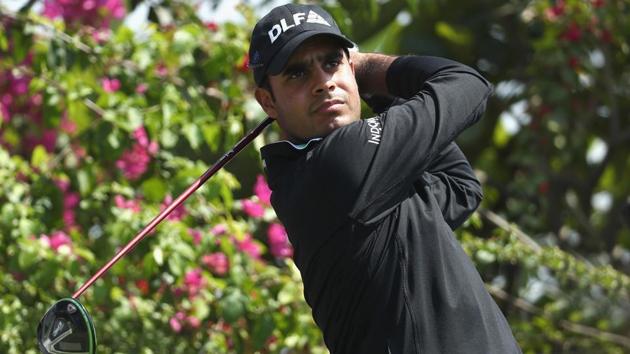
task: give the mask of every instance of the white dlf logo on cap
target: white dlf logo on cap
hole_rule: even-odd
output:
[[[268,32],[271,43],[273,44],[278,37],[289,29],[293,27],[298,26],[305,20],[305,13],[299,12],[292,15],[293,24],[288,25],[286,19],[281,19],[279,23],[274,25]],[[324,18],[312,10],[310,10],[305,22],[310,23],[316,23],[328,26],[331,26]]]

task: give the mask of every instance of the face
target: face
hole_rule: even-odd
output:
[[[256,88],[256,98],[267,114],[276,120],[289,139],[296,142],[304,141],[312,138],[325,136],[336,129],[359,119],[361,111],[360,99],[352,62],[346,56],[342,47],[332,39],[324,37],[315,37],[301,45],[293,54],[282,72],[278,75],[269,75],[268,79],[273,94],[264,88]]]

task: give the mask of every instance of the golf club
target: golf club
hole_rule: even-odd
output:
[[[97,280],[121,258],[129,252],[165,218],[175,209],[179,206],[211,177],[263,131],[267,126],[273,122],[272,118],[268,117],[240,140],[231,150],[226,153],[179,196],[161,212],[129,242],[106,264],[101,268],[70,297],[58,301],[49,308],[38,324],[37,337],[40,351],[47,354],[68,353],[96,353],[96,333],[91,317],[87,311],[77,299]]]

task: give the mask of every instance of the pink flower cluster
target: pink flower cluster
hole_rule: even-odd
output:
[[[247,254],[252,258],[257,260],[261,258],[260,257],[262,252],[261,248],[254,240],[250,234],[245,234],[243,240],[235,240],[239,250]]]
[[[42,145],[48,152],[52,152],[56,146],[57,134],[55,130],[44,126],[42,110],[43,96],[39,93],[29,93],[29,88],[31,80],[30,76],[22,74],[14,74],[11,70],[0,71],[0,118],[2,121],[0,131],[16,117],[20,116],[28,120],[26,131],[19,133],[23,134],[22,143],[23,152],[29,154],[38,145]],[[19,67],[32,65],[32,55],[29,54],[23,62],[18,65]],[[10,146],[6,143],[2,144],[10,148],[20,149],[18,146]]]
[[[209,268],[212,273],[219,276],[225,275],[229,269],[229,261],[228,256],[221,252],[215,252],[213,253],[202,256],[202,263]]]
[[[140,211],[140,203],[138,199],[134,199],[128,200],[123,197],[124,196],[119,195],[115,195],[114,200],[115,205],[117,208],[124,209],[128,209],[135,213],[141,212]]]
[[[56,179],[54,182],[63,194],[63,219],[65,226],[66,230],[70,230],[77,227],[76,220],[76,208],[80,201],[80,195],[76,192],[70,191],[70,182],[65,179]]]
[[[57,253],[62,252],[59,250],[63,247],[67,247],[70,251],[72,247],[72,240],[67,234],[62,231],[56,231],[49,236],[45,234],[42,234],[39,239],[43,243]]]
[[[113,79],[106,77],[101,79],[101,84],[104,91],[108,93],[112,93],[117,91],[120,89],[121,85],[120,81],[117,79]]]
[[[245,214],[251,217],[257,218],[261,218],[264,214],[266,207],[270,206],[271,194],[272,193],[263,175],[258,175],[254,187],[254,193],[257,198],[255,199],[257,200],[249,199],[242,200],[242,208]]]
[[[293,249],[288,239],[288,236],[284,227],[284,226],[278,223],[272,223],[269,227],[267,232],[268,238],[268,243],[270,247],[270,251],[273,256],[279,258],[285,258],[292,257],[293,253]]]
[[[145,173],[151,160],[151,156],[156,156],[158,149],[157,141],[149,141],[146,131],[143,126],[133,131],[133,136],[136,141],[131,149],[124,151],[120,158],[116,162],[116,166],[123,171],[123,175],[130,180],[137,180]]]
[[[268,185],[264,176],[259,174],[256,179],[256,181],[253,188],[254,192],[261,204],[268,206],[271,204],[271,196],[272,192]]]
[[[199,245],[201,243],[202,237],[202,232],[199,230],[191,228],[188,228],[188,234],[192,237],[194,246],[195,245]]]
[[[203,277],[202,271],[200,268],[196,268],[190,271],[185,274],[184,281],[184,289],[188,292],[189,298],[192,298],[199,294],[200,290],[204,287],[206,283]]]
[[[183,203],[180,206],[176,208],[168,215],[167,219],[175,221],[178,221],[185,217],[187,213],[187,211]],[[173,202],[173,197],[172,199],[171,195],[167,195],[162,203],[160,210],[164,210],[165,209]]]
[[[183,312],[179,311],[169,320],[169,324],[172,330],[177,333],[181,332],[185,325],[186,326],[192,329],[198,329],[201,325],[201,321],[196,317],[192,315],[188,316]]]
[[[98,28],[109,28],[111,19],[120,19],[124,17],[126,12],[124,1],[120,0],[44,0],[44,6],[43,15],[50,18],[56,18],[61,17],[64,21],[73,26],[88,25]]]

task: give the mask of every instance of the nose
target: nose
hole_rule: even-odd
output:
[[[313,74],[313,88],[312,93],[315,95],[319,95],[326,92],[332,91],[336,88],[336,84],[334,80],[334,74],[328,72],[322,68],[318,67]]]

